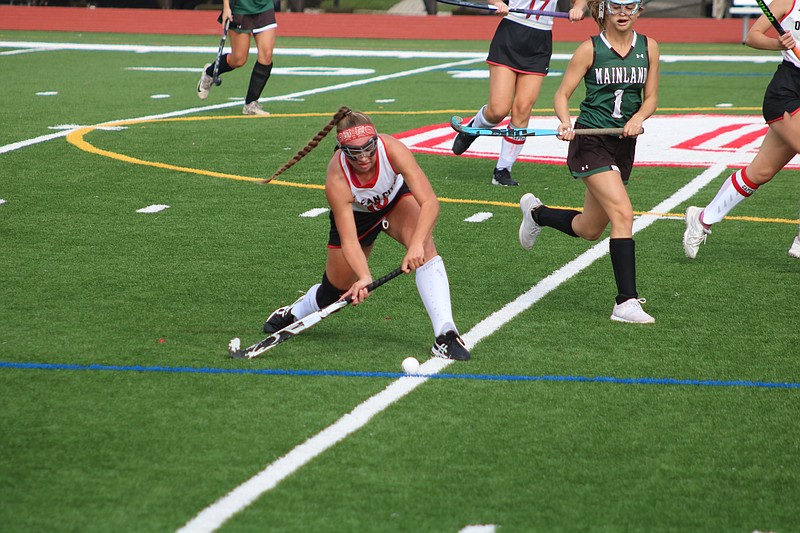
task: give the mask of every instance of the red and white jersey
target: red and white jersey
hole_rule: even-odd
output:
[[[792,5],[791,9],[787,13],[780,21],[781,25],[788,34],[789,32],[797,43],[800,43],[800,0],[795,0]],[[782,51],[783,58],[800,69],[800,59],[797,58],[792,50],[783,50]],[[800,48],[800,44],[798,44],[798,48]]]
[[[529,15],[518,13],[510,13],[505,17],[509,20],[540,30],[552,30],[553,22],[553,17]],[[523,9],[541,11],[555,12],[557,7],[557,0],[509,0],[509,7],[516,9]]]
[[[339,163],[355,200],[353,204],[353,210],[357,212],[376,212],[382,210],[393,200],[404,183],[403,176],[394,170],[389,160],[383,140],[379,136],[377,144],[375,173],[370,182],[363,185],[359,184],[354,172],[345,155],[340,152]]]

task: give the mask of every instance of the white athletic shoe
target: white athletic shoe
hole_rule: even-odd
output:
[[[206,70],[212,65],[209,63],[203,66],[203,68],[200,79],[197,86],[197,93],[198,97],[202,100],[206,99],[209,95],[211,86],[213,85],[213,78],[206,73]]]
[[[705,228],[699,219],[702,209],[694,206],[689,206],[686,211],[685,218],[686,229],[683,236],[683,246],[685,254],[688,258],[694,259],[697,255],[700,245],[705,243],[707,236],[711,231]]]
[[[788,256],[800,259],[800,237],[796,236],[794,239],[792,244],[788,252]]]
[[[262,108],[261,104],[257,101],[253,101],[244,105],[242,112],[243,115],[269,115],[270,113]]]
[[[526,250],[530,250],[533,246],[538,236],[541,231],[542,227],[534,221],[531,211],[535,208],[541,206],[542,202],[531,193],[526,193],[520,200],[520,206],[522,213],[522,221],[518,233],[520,245]]]
[[[639,323],[646,324],[655,323],[655,319],[643,310],[641,304],[647,301],[643,298],[631,298],[620,304],[615,304],[610,319],[614,321],[629,323]]]

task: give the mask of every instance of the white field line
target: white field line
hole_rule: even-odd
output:
[[[428,66],[384,75],[301,91],[280,96],[260,98],[261,102],[277,101],[297,98],[365,85],[418,74],[455,67],[483,61],[483,58],[475,59],[471,59]],[[104,122],[98,126],[112,126],[116,123],[121,122],[143,120],[155,120],[180,116],[212,110],[227,108],[241,105],[241,100],[232,102],[192,108],[156,115],[151,115],[130,119],[121,119]],[[0,154],[9,152],[68,135],[68,134],[81,128],[75,128],[5,145],[0,147]]]
[[[28,41],[0,41],[0,48],[5,48],[50,51],[57,50],[150,53],[167,53],[216,54],[219,46],[181,46],[114,44],[60,43]],[[427,58],[432,59],[485,59],[486,52],[423,51],[326,49],[302,48],[279,48],[274,49],[275,56],[333,57],[375,57],[409,59]],[[679,55],[661,55],[661,61],[666,63],[685,62],[721,62],[744,63],[772,63],[780,61],[780,56],[773,55]],[[570,60],[571,54],[557,53],[552,55],[552,60]],[[250,53],[257,54],[257,48],[251,48]]]
[[[382,391],[363,402],[330,426],[270,464],[263,470],[203,510],[180,529],[179,533],[204,533],[216,530],[228,520],[310,461],[365,425],[376,415],[429,379],[426,375],[436,374],[451,364],[452,360],[432,358],[419,367],[419,376],[402,377],[390,384]],[[462,337],[469,349],[529,308],[546,295],[608,253],[608,239],[604,239],[579,256],[545,278],[529,290],[480,322]],[[649,212],[668,212],[690,198],[727,168],[724,164],[716,164],[706,170],[657,206],[651,208]],[[633,231],[634,235],[659,220],[659,216],[644,215],[634,220]]]

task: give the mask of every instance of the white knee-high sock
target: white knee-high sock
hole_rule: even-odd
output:
[[[496,168],[501,169],[507,169],[510,171],[514,163],[524,147],[525,142],[525,138],[517,139],[512,139],[507,137],[503,137],[501,145],[500,155],[497,163]]]
[[[316,294],[321,284],[316,284],[309,289],[304,296],[303,296],[292,306],[292,313],[297,320],[301,319],[312,313],[321,310],[317,304]]]
[[[437,255],[422,266],[416,269],[416,282],[419,293],[431,320],[435,336],[439,336],[451,330],[458,332],[453,320],[448,277],[441,257]]]
[[[472,126],[479,128],[491,128],[495,127],[499,123],[494,123],[487,121],[484,115],[484,111],[486,106],[484,105],[478,112],[475,116],[472,121]]]
[[[749,197],[757,190],[759,186],[751,182],[746,175],[746,168],[735,172],[723,183],[713,200],[706,206],[701,214],[701,222],[707,225],[711,225],[720,221],[734,208],[745,199]]]

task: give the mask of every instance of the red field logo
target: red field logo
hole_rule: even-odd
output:
[[[718,163],[736,167],[746,166],[755,155],[768,128],[761,116],[701,115],[669,115],[652,117],[645,122],[645,133],[639,137],[637,144],[636,164],[646,166],[705,167]],[[447,123],[428,126],[394,135],[416,153],[452,155],[451,147],[455,133]],[[568,144],[552,136],[528,138],[518,161],[557,164],[565,164]],[[462,157],[497,159],[502,139],[498,137],[479,137]],[[528,128],[545,129],[555,129],[559,125],[556,117],[532,117]],[[800,156],[796,156],[785,169],[800,169]]]

